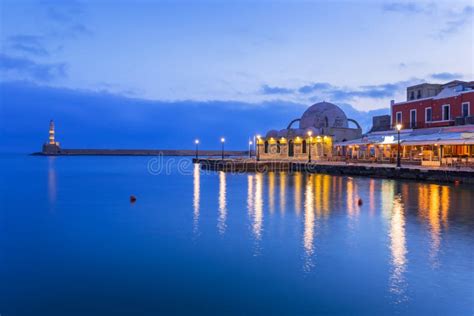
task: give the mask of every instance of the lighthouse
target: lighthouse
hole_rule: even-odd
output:
[[[50,120],[49,129],[49,135],[48,142],[43,145],[43,151],[42,149],[43,154],[49,155],[53,155],[61,153],[60,152],[59,142],[56,142],[55,137],[55,125],[53,120]]]
[[[49,144],[51,145],[55,145],[55,132],[54,121],[52,120],[50,120],[49,131]]]

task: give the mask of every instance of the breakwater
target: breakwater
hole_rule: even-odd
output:
[[[394,165],[380,164],[350,164],[330,162],[314,162],[310,163],[306,162],[290,161],[257,161],[250,159],[193,159],[194,163],[199,163],[202,169],[220,171],[241,173],[246,172],[260,172],[277,171],[318,173],[338,175],[357,176],[365,176],[379,178],[412,180],[438,182],[465,183],[474,184],[474,169],[433,168],[418,166],[403,166],[397,169]]]
[[[36,152],[31,155],[46,156],[156,156],[160,155],[165,156],[196,156],[196,150],[186,150],[164,149],[89,149],[61,149],[56,152]],[[204,156],[208,157],[217,156],[221,156],[222,152],[219,150],[199,150],[199,156]],[[225,151],[223,155],[227,157],[236,156],[247,156],[249,151]]]

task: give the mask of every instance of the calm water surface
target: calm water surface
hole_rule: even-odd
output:
[[[233,174],[201,171],[190,163],[178,167],[174,164],[157,176],[148,171],[149,157],[63,157],[53,158],[5,155],[0,157],[1,181],[0,228],[0,315],[65,315],[222,314],[355,314],[474,315],[474,187],[322,175],[289,174],[282,172],[263,174]],[[128,199],[132,193],[139,199],[132,205]]]

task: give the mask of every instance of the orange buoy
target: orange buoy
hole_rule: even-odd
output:
[[[360,207],[363,203],[362,199],[360,197],[358,200],[358,204]]]
[[[136,198],[134,195],[131,195],[130,198],[130,202],[132,203],[136,202],[137,199]]]

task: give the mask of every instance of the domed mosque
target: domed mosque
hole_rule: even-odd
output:
[[[337,105],[327,102],[320,102],[309,107],[300,118],[292,120],[288,125],[286,129],[279,130],[271,130],[266,133],[265,137],[261,137],[257,140],[258,148],[258,154],[260,159],[281,159],[285,158],[306,160],[310,157],[315,160],[331,157],[333,153],[333,143],[360,138],[362,134],[361,126],[354,120],[347,118],[345,114]],[[349,127],[349,123],[353,123],[354,127]],[[298,123],[299,127],[293,127]]]

